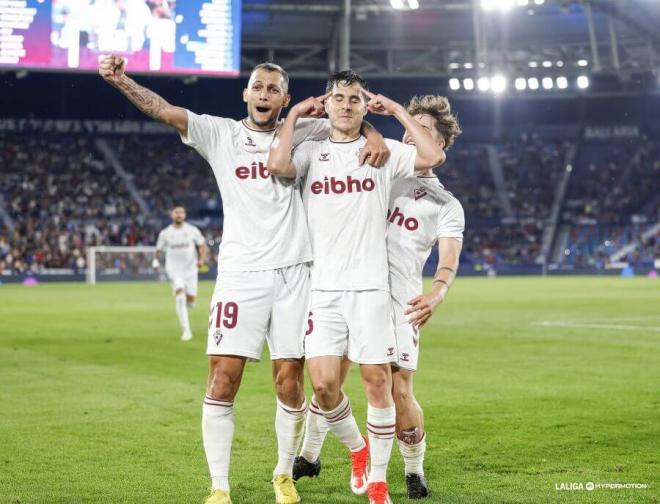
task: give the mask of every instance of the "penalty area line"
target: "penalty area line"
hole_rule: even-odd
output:
[[[536,321],[531,323],[533,325],[547,327],[581,328],[601,329],[612,330],[637,331],[660,332],[660,327],[644,326],[631,325],[611,324],[580,322],[556,321]]]

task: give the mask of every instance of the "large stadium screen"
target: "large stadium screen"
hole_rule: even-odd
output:
[[[147,73],[237,75],[240,68],[240,52],[241,0],[0,0],[0,67],[39,69],[59,69],[71,71],[96,71],[100,56],[112,53],[126,56],[131,72]]]

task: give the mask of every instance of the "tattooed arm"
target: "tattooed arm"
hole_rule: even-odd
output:
[[[175,128],[182,135],[187,135],[188,119],[186,109],[171,105],[159,95],[141,86],[125,74],[125,59],[118,56],[106,56],[99,64],[99,74],[111,85],[116,88],[129,99],[129,101],[145,114],[154,119]]]

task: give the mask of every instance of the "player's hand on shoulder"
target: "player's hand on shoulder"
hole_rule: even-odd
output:
[[[327,93],[318,97],[310,97],[297,104],[292,108],[291,113],[300,118],[310,117],[313,118],[321,118],[325,113],[325,107],[324,103],[331,93]]]
[[[369,112],[380,115],[388,115],[386,116],[395,115],[402,107],[402,105],[395,101],[381,94],[375,94],[362,88],[363,92],[368,99],[367,108]]]
[[[425,325],[431,317],[439,305],[443,302],[444,298],[441,294],[435,294],[431,293],[417,296],[408,302],[409,308],[404,312],[408,317],[409,322],[414,328],[419,329]]]
[[[102,58],[99,63],[99,73],[103,79],[110,83],[114,83],[123,77],[125,72],[126,59],[120,56],[110,55]]]
[[[387,161],[390,155],[390,151],[382,136],[378,138],[368,138],[365,144],[360,151],[359,160],[361,166],[367,163],[372,166],[378,168],[382,167]]]

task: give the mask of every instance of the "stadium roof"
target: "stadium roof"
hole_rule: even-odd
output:
[[[350,3],[350,66],[370,77],[459,76],[463,77],[495,72],[529,75],[536,72],[569,74],[586,71],[616,77],[622,81],[630,80],[640,73],[651,75],[659,69],[660,33],[660,1],[651,0],[418,0],[418,9],[394,9],[390,0],[319,0],[306,2],[289,0],[245,0],[243,8],[243,49],[242,70],[247,71],[257,62],[273,60],[282,64],[296,76],[320,76],[344,66],[342,44],[345,40],[345,5]],[[501,3],[510,6],[506,11],[482,9],[482,2]]]

